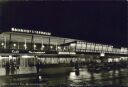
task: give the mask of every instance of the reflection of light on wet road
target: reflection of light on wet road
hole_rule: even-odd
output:
[[[75,71],[70,73],[69,78],[69,80],[74,81],[75,80],[82,79],[86,79],[88,82],[91,78],[91,74],[86,70],[88,69],[82,69],[79,71],[79,75],[77,76],[75,72]],[[93,73],[94,77],[94,78],[101,79],[100,74],[101,73],[97,74],[99,73]]]
[[[81,80],[80,76],[77,76],[75,72],[71,72],[69,76],[69,80],[70,84],[69,82],[70,86],[76,86],[79,82],[80,84]]]
[[[76,79],[77,79],[77,77],[75,73],[76,72],[71,72],[69,76],[69,79],[73,81]]]
[[[84,83],[82,83],[84,80],[89,81],[91,76],[89,72],[88,73],[86,69],[80,69],[79,74],[80,75],[76,75],[76,72],[75,71],[71,72],[70,72],[68,80],[69,80],[70,87],[71,86],[77,86],[75,85],[79,86]]]
[[[69,80],[69,84],[72,86],[79,84],[84,84],[82,83],[86,84],[90,84],[103,85],[110,85],[114,84],[114,85],[122,83],[122,84],[128,84],[127,81],[128,83],[128,79],[126,77],[125,79],[127,80],[123,80],[124,75],[125,77],[128,76],[128,71],[126,70],[121,70],[123,69],[119,70],[114,70],[106,72],[102,72],[96,73],[95,72],[91,73],[86,70],[88,69],[83,68],[85,69],[80,69],[79,74],[80,75],[76,75],[75,71],[71,72],[70,72],[68,80]],[[92,82],[94,83],[89,83]]]
[[[81,68],[79,72],[79,74],[77,74],[74,70],[69,73],[67,73],[63,71],[63,73],[59,74],[57,73],[55,76],[53,73],[53,76],[49,78],[43,78],[40,82],[39,80],[39,84],[42,84],[57,87],[59,84],[59,87],[60,87],[61,84],[65,84],[67,85],[77,87],[75,86],[80,86],[80,87],[86,84],[87,85],[102,85],[100,86],[105,85],[128,85],[128,77],[127,79],[128,73],[128,69],[113,70],[109,71],[100,72],[96,73],[94,72],[90,72],[86,69],[88,68]],[[37,78],[33,76],[32,77],[28,77],[16,78],[3,78],[5,79],[0,78],[0,86],[4,85],[13,84],[23,84],[27,85],[28,83],[28,85],[33,84],[33,85],[37,84]],[[57,72],[61,70],[62,72],[62,69],[58,68],[57,67],[58,71]],[[63,87],[62,85],[61,87]]]

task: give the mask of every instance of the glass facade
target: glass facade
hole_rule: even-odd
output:
[[[87,42],[88,41],[81,41],[74,39],[63,38],[51,36],[40,35],[36,34],[27,34],[12,32],[5,32],[1,34],[0,35],[0,52],[22,52],[35,51],[40,52],[42,51],[47,53],[66,52],[96,52],[113,53],[121,53],[126,54],[128,53],[127,48],[121,47],[123,48],[115,48],[111,45],[100,44]]]

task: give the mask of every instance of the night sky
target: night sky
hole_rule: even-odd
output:
[[[72,2],[57,2],[53,1],[55,2],[2,2],[0,6],[2,15],[0,15],[1,19],[0,24],[0,28],[3,30],[7,30],[12,27],[22,28],[29,29],[37,30],[46,31],[53,33],[53,35],[57,36],[66,37],[84,40],[95,42],[110,44],[118,46],[125,46],[127,45],[127,41],[126,16],[126,3],[122,1],[123,2],[101,1],[103,2],[95,1],[86,1],[80,2],[76,1]]]

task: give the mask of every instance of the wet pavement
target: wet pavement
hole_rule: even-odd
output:
[[[56,86],[63,87],[72,87],[70,86],[76,87],[91,86],[95,87],[94,86],[100,87],[107,86],[105,87],[115,86],[119,87],[120,86],[128,86],[128,69],[121,69],[117,70],[103,71],[97,73],[93,72],[89,72],[86,67],[82,67],[84,68],[80,68],[79,71],[75,71],[75,69],[74,69],[67,71],[62,71],[62,68],[57,68],[53,70],[54,73],[52,75],[52,71],[49,72],[37,75],[38,74],[21,75],[4,76],[0,77],[0,87],[32,87],[58,87]],[[55,70],[59,70],[57,72],[60,70],[62,72],[55,74]]]

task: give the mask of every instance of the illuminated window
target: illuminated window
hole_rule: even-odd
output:
[[[29,33],[29,30],[27,30],[27,33]]]
[[[43,44],[41,48],[43,49],[45,46]]]
[[[51,50],[53,47],[54,46],[50,46]]]
[[[1,43],[2,47],[4,44],[5,43]]]
[[[58,49],[61,49],[60,45],[59,47],[58,45]]]
[[[32,33],[34,33],[33,29],[31,32]]]
[[[34,43],[34,48],[36,48],[36,45]]]
[[[21,32],[23,32],[23,29],[21,29]]]
[[[10,29],[13,31],[16,29],[12,28]]]
[[[20,32],[20,29],[18,29],[16,30]]]
[[[103,57],[105,56],[105,53],[101,53],[100,56]]]
[[[16,27],[14,31],[17,31]]]
[[[43,32],[40,33],[43,34]]]
[[[52,35],[49,33],[47,33],[47,35]]]
[[[72,45],[71,43],[71,46],[75,46],[74,42]]]

